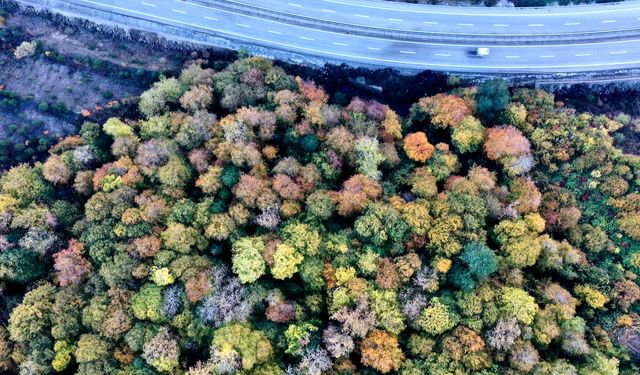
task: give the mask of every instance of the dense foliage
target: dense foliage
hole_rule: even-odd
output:
[[[627,120],[575,113],[544,92],[520,88],[511,93],[499,82],[420,99],[404,120],[385,104],[354,98],[346,108],[330,104],[328,95],[316,84],[289,76],[265,59],[247,58],[216,72],[193,63],[177,78],[162,79],[140,98],[141,120],[111,118],[103,124],[85,123],[80,133],[56,144],[43,164],[16,166],[0,177],[0,268],[5,328],[0,328],[0,367],[10,373],[43,374],[65,371],[80,374],[406,374],[637,374],[640,354],[639,289],[636,273],[640,267],[640,159],[613,149],[611,134]]]

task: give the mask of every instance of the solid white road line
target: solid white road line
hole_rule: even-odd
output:
[[[187,12],[180,10],[175,9],[171,9],[172,12],[183,14],[187,14]]]
[[[414,8],[391,7],[385,6],[385,7],[356,3],[352,3],[339,0],[321,0],[324,2],[379,10],[384,10],[402,12],[408,13],[425,14],[452,15],[455,16],[487,16],[489,17],[504,16],[512,17],[511,16],[527,17],[538,16],[553,16],[564,17],[572,15],[602,14],[607,13],[640,11],[640,7],[635,6],[625,7],[619,6],[615,8],[594,10],[588,11],[548,13],[523,13],[526,12],[514,9],[511,13],[496,13],[492,12],[486,13],[477,13],[473,12],[465,13],[446,11],[426,10]],[[596,7],[602,8],[602,4]]]
[[[301,26],[295,26],[278,21],[268,20],[261,18],[217,8],[185,1],[183,0],[173,0],[176,2],[209,9],[221,12],[223,12],[255,19],[265,22],[269,22],[306,29],[317,31],[319,30]],[[462,33],[456,33],[420,30],[416,30],[416,32],[435,33],[445,35],[465,35]],[[600,33],[603,31],[584,31],[580,33],[573,32],[571,33],[562,33],[563,35],[574,34],[589,34]],[[375,27],[380,30],[403,31],[407,30],[385,27]],[[361,24],[344,22],[336,22],[344,25],[353,26],[361,26]],[[503,34],[500,36],[522,36],[528,34]],[[494,35],[492,34],[474,33],[473,35],[479,36],[488,35]],[[239,1],[228,0],[239,4],[248,4]],[[323,32],[344,35],[343,33],[324,31]],[[552,34],[536,34],[541,36],[550,35],[554,35]],[[297,14],[291,13],[286,13],[286,14],[295,16]],[[317,20],[325,20],[320,18]],[[474,24],[469,24],[467,25],[471,26]],[[624,31],[622,30],[614,30],[617,31]],[[614,31],[613,29],[608,31]]]
[[[392,59],[377,58],[366,56],[353,55],[320,50],[306,47],[293,45],[240,34],[230,31],[222,29],[216,29],[202,25],[195,24],[159,16],[147,13],[90,0],[80,0],[83,2],[102,6],[144,16],[197,28],[225,34],[259,42],[268,43],[282,47],[293,48],[319,54],[357,60],[366,60],[384,63],[400,64],[419,67],[435,67],[442,68],[500,70],[513,69],[522,69],[522,66],[478,65],[444,64]],[[630,61],[619,61],[615,63],[594,63],[562,65],[544,65],[536,66],[530,69],[565,69],[607,67],[640,64],[640,60],[634,60]],[[613,42],[594,43],[597,44],[609,44]],[[638,42],[637,39],[632,42]],[[532,46],[526,46],[528,49]]]
[[[317,32],[335,35],[353,37],[362,39],[373,40],[397,42],[397,40],[389,38],[371,37],[353,34],[348,34],[337,32],[327,31],[308,27],[289,24],[283,22],[259,18],[259,17],[250,16],[235,12],[201,5],[187,2],[187,4],[210,9],[222,12],[257,20],[263,22],[270,23]],[[602,42],[584,43],[559,44],[519,45],[514,45],[508,47],[510,48],[548,48],[563,47],[588,46],[636,42],[640,43],[640,39],[634,39],[632,40],[615,40]],[[81,0],[81,1],[105,6],[113,8],[141,14],[160,19],[164,18],[151,14],[135,11],[90,0]],[[417,45],[440,46],[451,46],[451,44],[430,42],[402,41],[403,43]],[[476,44],[460,44],[459,47],[476,47]],[[487,47],[501,47],[501,45],[487,45]],[[182,3],[182,0],[173,0]],[[175,22],[181,21],[171,20]],[[481,34],[473,34],[476,35],[483,35]]]

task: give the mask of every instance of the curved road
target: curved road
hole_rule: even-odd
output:
[[[189,29],[260,46],[352,63],[416,70],[426,69],[452,71],[509,73],[540,73],[596,71],[640,68],[640,1],[576,6],[535,8],[499,8],[431,6],[371,0],[65,0],[72,5],[85,7]],[[470,57],[468,51],[479,46],[492,48],[490,56],[485,58]]]

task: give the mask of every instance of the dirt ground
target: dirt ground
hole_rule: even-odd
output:
[[[132,41],[125,42],[77,27],[58,23],[44,17],[32,14],[13,14],[7,21],[6,27],[23,28],[35,39],[39,40],[46,46],[57,50],[64,55],[78,55],[101,59],[123,67],[133,67],[160,72],[179,69],[182,61],[178,56],[170,57],[164,51],[145,44]]]
[[[22,97],[29,98],[38,104],[43,101],[50,104],[63,102],[67,109],[78,113],[84,108],[93,108],[97,105],[101,105],[111,100],[139,94],[143,88],[114,81],[98,73],[79,70],[64,64],[57,63],[38,56],[18,60],[6,52],[0,52],[0,84],[4,85],[5,89],[17,93]]]

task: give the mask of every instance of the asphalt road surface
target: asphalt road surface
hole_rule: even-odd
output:
[[[343,61],[398,68],[477,72],[532,73],[577,72],[640,68],[640,1],[561,7],[523,8],[443,7],[370,0],[76,0],[66,0],[73,4],[212,34],[261,46]],[[475,57],[468,53],[478,47],[489,47],[491,52],[488,57]]]

